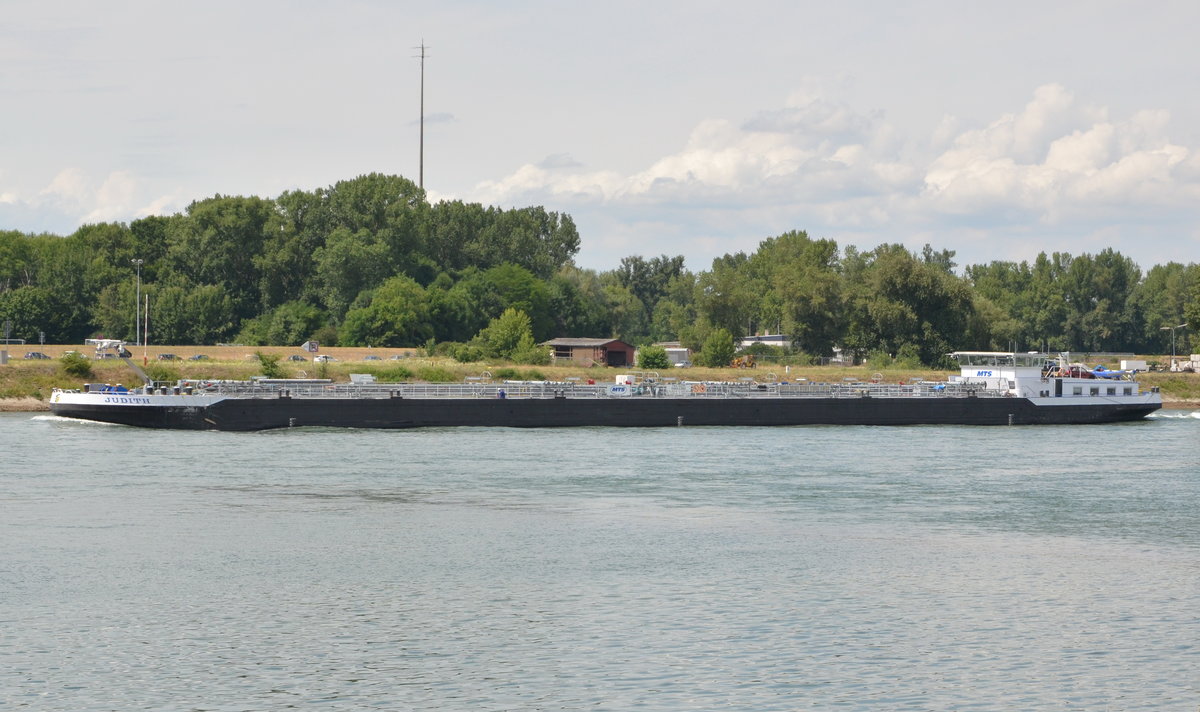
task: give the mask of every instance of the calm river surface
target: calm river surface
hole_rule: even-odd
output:
[[[59,420],[47,415],[0,413],[0,710],[798,710],[1196,710],[1200,703],[1200,415],[1177,411],[1139,424],[1073,427],[867,427],[358,431],[307,429],[249,434],[151,431]]]

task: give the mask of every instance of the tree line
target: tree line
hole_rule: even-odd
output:
[[[796,357],[822,357],[835,351],[938,365],[952,349],[1036,349],[1154,353],[1187,352],[1200,317],[1200,265],[1171,263],[1142,271],[1131,259],[1107,248],[1095,254],[1041,253],[1032,263],[999,261],[956,269],[953,251],[925,247],[919,254],[895,243],[864,250],[794,231],[763,240],[754,252],[725,254],[701,272],[687,270],[682,256],[627,256],[612,270],[590,270],[574,264],[581,240],[570,216],[536,207],[505,209],[455,201],[429,204],[423,191],[404,177],[370,174],[312,191],[289,191],[275,198],[218,196],[194,202],[181,214],[83,226],[69,236],[0,231],[0,320],[11,321],[13,338],[71,344],[96,335],[134,340],[136,291],[149,296],[150,340],[168,344],[297,344],[313,338],[330,345],[431,346],[465,358],[496,355],[499,342],[528,353],[533,343],[558,336],[616,337],[637,345],[676,340],[697,350],[716,334],[788,333]]]

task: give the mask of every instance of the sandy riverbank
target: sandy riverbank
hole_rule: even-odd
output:
[[[46,402],[30,397],[23,398],[12,398],[0,399],[0,412],[29,412],[48,411],[49,408]]]

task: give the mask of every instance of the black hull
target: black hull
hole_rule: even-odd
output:
[[[561,427],[768,426],[807,425],[974,425],[1085,424],[1140,420],[1161,406],[1157,404],[1120,404],[1038,405],[1023,398],[788,398],[708,399],[704,398],[408,399],[399,398],[353,399],[230,398],[207,407],[129,406],[51,403],[51,412],[60,416],[153,428],[243,431],[310,426],[399,429],[404,428],[470,426],[493,427]]]

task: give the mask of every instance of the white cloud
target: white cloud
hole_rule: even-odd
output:
[[[60,171],[44,189],[39,194],[35,202],[40,202],[54,204],[66,210],[76,210],[87,201],[93,190],[89,180],[82,169],[71,167]]]
[[[876,235],[876,241],[933,240],[970,254],[972,246],[1001,235],[1035,246],[1046,225],[1057,225],[1090,249],[1112,220],[1164,219],[1161,212],[1175,210],[1177,220],[1194,223],[1191,206],[1200,192],[1200,159],[1195,151],[1169,139],[1170,113],[1159,110],[1138,111],[1124,118],[1111,118],[1107,109],[1084,102],[1058,84],[1038,87],[1021,110],[973,127],[948,114],[926,132],[927,139],[901,137],[879,112],[854,112],[841,103],[808,94],[792,96],[784,108],[761,112],[740,125],[716,118],[698,122],[681,149],[651,161],[645,168],[625,174],[587,168],[565,160],[522,166],[507,177],[477,185],[473,198],[497,204],[545,203],[582,216],[601,232],[585,233],[598,249],[638,246],[648,232],[661,235],[664,218],[681,226],[673,240],[714,245],[713,250],[752,249],[758,240],[789,229],[801,229],[838,239]],[[612,215],[621,215],[629,224],[619,229]],[[610,213],[602,222],[596,217],[601,210]]]
[[[1138,210],[1150,205],[1179,204],[1196,187],[1194,179],[1174,172],[1192,153],[1185,147],[1173,144],[1165,137],[1170,115],[1162,111],[1142,111],[1121,122],[1108,121],[1106,110],[1078,105],[1073,96],[1055,84],[1040,88],[1022,113],[1002,117],[983,129],[962,132],[949,149],[932,159],[925,175],[924,197],[931,211],[961,215],[999,210],[1023,218],[1055,223],[1065,216],[1110,215],[1117,209]]]
[[[429,190],[431,200],[460,198],[502,206],[542,205],[572,214],[580,227],[586,258],[607,266],[631,251],[670,252],[705,258],[736,249],[753,249],[759,240],[794,228],[867,248],[884,241],[919,247],[925,242],[960,251],[965,261],[1004,257],[995,245],[1024,250],[1054,236],[1055,249],[1094,251],[1097,239],[1113,240],[1112,247],[1144,244],[1144,223],[1175,224],[1168,245],[1197,240],[1196,200],[1200,199],[1200,152],[1172,134],[1172,115],[1161,109],[1126,110],[1121,116],[1081,98],[1057,83],[1038,87],[1018,109],[985,121],[970,121],[948,113],[903,133],[878,110],[860,111],[831,94],[809,89],[789,96],[782,107],[756,112],[748,119],[713,118],[697,121],[675,146],[623,171],[574,158],[588,153],[586,144],[548,155],[458,195]],[[135,218],[178,211],[196,194],[183,187],[164,193],[132,171],[100,172],[91,166],[91,173],[77,167],[62,169],[42,190],[31,193],[0,185],[0,216],[39,213],[69,224]]]
[[[892,142],[890,129],[873,117],[849,115],[848,109],[825,102],[810,102],[800,114],[783,119],[756,119],[740,127],[726,120],[711,119],[698,123],[680,151],[659,158],[644,169],[625,176],[609,171],[570,170],[573,166],[556,164],[548,171],[545,163],[524,165],[505,178],[478,184],[472,197],[483,202],[510,204],[536,194],[544,198],[599,200],[621,203],[625,202],[710,200],[715,196],[736,197],[739,202],[753,204],[796,201],[796,188],[811,196],[826,195],[833,189],[861,192],[865,186],[913,182],[918,173],[896,161],[895,156],[880,157],[878,145]]]
[[[181,210],[187,201],[182,200],[176,195],[165,195],[150,199],[134,212],[134,217],[141,218],[156,215],[167,215]]]
[[[1086,130],[1075,130],[1071,135],[1060,138],[1052,142],[1046,157],[1045,164],[1050,169],[1067,173],[1086,173],[1091,172],[1108,163],[1114,150],[1115,129],[1112,124],[1106,123],[1096,125]]]
[[[186,202],[173,195],[148,195],[141,180],[128,171],[114,171],[98,181],[81,168],[69,167],[59,171],[46,186],[31,196],[24,196],[10,190],[0,194],[0,204],[7,207],[5,215],[36,216],[33,230],[44,229],[61,232],[60,224],[77,225],[101,222],[125,222],[150,215],[171,214],[181,209]]]
[[[828,99],[812,90],[793,93],[781,109],[762,111],[743,125],[743,129],[753,132],[776,132],[805,137],[810,140],[820,140],[826,138],[851,137],[861,135],[869,131],[873,118],[855,113],[849,106]]]
[[[83,218],[83,222],[96,222],[117,221],[137,213],[136,206],[137,181],[128,173],[119,171],[109,175],[92,196],[92,208]]]
[[[621,192],[629,196],[652,193],[666,186],[690,185],[740,190],[764,180],[794,174],[805,161],[812,157],[812,153],[790,143],[786,134],[741,131],[726,121],[711,120],[702,123],[692,133],[683,151],[661,159],[644,171],[633,175],[622,185]]]

